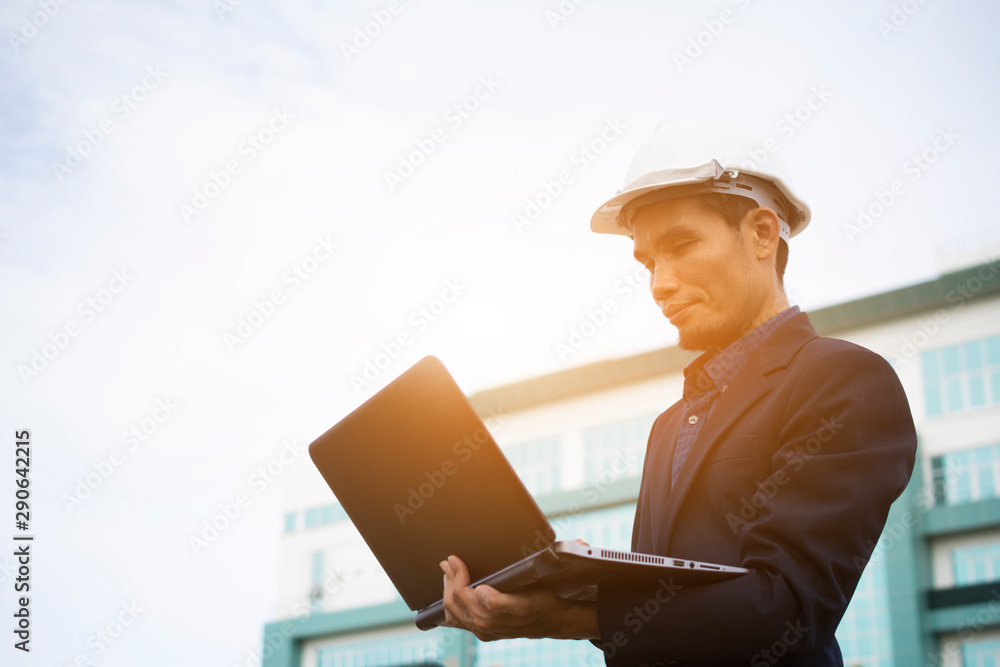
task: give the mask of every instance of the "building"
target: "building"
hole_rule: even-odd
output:
[[[894,506],[838,634],[847,665],[870,667],[976,667],[1000,664],[1000,262],[995,261],[944,275],[935,280],[810,312],[819,334],[846,338],[880,353],[893,364],[908,394],[919,436],[919,460],[911,484]],[[600,362],[480,392],[471,398],[522,479],[553,523],[560,538],[577,537],[609,547],[627,549],[646,438],[654,418],[681,394],[682,370],[694,355],[673,347],[621,359]],[[267,667],[328,667],[442,665],[449,667],[535,665],[602,665],[602,655],[586,641],[522,640],[481,643],[467,633],[444,628],[422,633],[350,522],[313,474],[307,482],[289,478],[278,619],[264,627],[263,664]]]

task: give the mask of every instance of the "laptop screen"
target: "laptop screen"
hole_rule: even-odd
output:
[[[554,539],[552,528],[507,461],[468,400],[438,358],[426,356],[313,442],[309,449],[313,461],[410,609],[420,609],[442,598],[442,573],[437,563],[454,553],[467,563],[473,582],[548,546]]]

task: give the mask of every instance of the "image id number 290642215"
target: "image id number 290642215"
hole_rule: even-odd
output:
[[[14,617],[15,621],[15,648],[30,653],[30,575],[31,547],[33,536],[27,533],[30,527],[30,454],[31,441],[30,430],[15,431],[15,455],[14,459],[15,487],[15,525],[16,531],[13,537],[13,551],[17,568],[17,574],[13,581],[16,601]]]

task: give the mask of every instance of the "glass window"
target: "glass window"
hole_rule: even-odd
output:
[[[962,667],[995,667],[1000,664],[1000,640],[984,640],[982,641],[971,641],[962,645],[961,656],[962,654]]]
[[[952,561],[955,586],[965,586],[990,582],[1000,580],[1000,572],[997,568],[997,564],[1000,564],[1000,542],[993,544],[961,548],[952,551]]]
[[[992,405],[1000,404],[1000,335],[924,352],[921,357],[926,411],[929,417]]]
[[[863,665],[867,667],[894,667],[891,639],[888,601],[889,593],[886,572],[886,559],[880,556],[882,552],[880,545],[876,545],[872,559],[865,568],[851,602],[836,632],[836,636],[842,652],[845,665]]]
[[[290,513],[286,513],[285,516],[284,529],[286,533],[294,532],[296,530],[297,518],[297,512],[292,512]]]
[[[304,527],[307,528],[324,525],[347,519],[347,515],[339,504],[331,504],[307,509],[304,513]]]
[[[615,479],[621,479],[640,475],[646,446],[652,425],[659,413],[644,415],[584,429],[585,480],[588,484],[597,481],[609,483]]]
[[[990,365],[995,366],[1000,366],[1000,335],[999,335],[986,339],[987,355],[987,360]]]
[[[323,601],[322,596],[318,591],[323,583],[325,564],[325,552],[321,550],[313,552],[311,566],[311,577],[309,597],[310,605],[313,610],[318,610],[322,608]]]
[[[551,522],[557,533],[557,539],[582,539],[589,544],[613,550],[629,551],[631,547],[631,535],[636,504],[630,503],[601,509],[594,511],[581,512],[553,517]]]
[[[949,453],[932,459],[933,489],[936,505],[958,504],[1000,497],[1000,444],[975,449]]]
[[[562,450],[560,437],[556,435],[504,447],[504,453],[513,468],[532,495],[552,493],[561,490],[562,485],[561,472],[561,462]]]
[[[446,653],[454,640],[445,629],[438,628],[427,632],[417,631],[401,635],[374,637],[361,640],[344,641],[319,648],[317,656],[317,667],[409,667],[415,665],[436,665],[441,663],[437,660]]]

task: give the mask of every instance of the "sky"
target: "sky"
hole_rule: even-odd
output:
[[[0,6],[0,339],[0,415],[5,443],[0,561],[0,616],[15,612],[15,535],[31,535],[31,653],[17,651],[8,633],[0,654],[24,665],[238,665],[259,645],[263,623],[274,618],[282,521],[282,476],[257,473],[301,456],[310,441],[425,354],[439,355],[466,392],[675,344],[676,334],[651,300],[627,238],[591,234],[589,216],[621,186],[629,160],[659,120],[680,114],[731,117],[759,134],[760,146],[789,166],[795,191],[813,210],[810,226],[792,240],[786,285],[790,300],[807,311],[908,285],[997,258],[1000,235],[986,196],[1000,143],[997,76],[1000,52],[993,34],[1000,6],[983,0],[849,0],[834,4],[755,0],[685,2],[380,0],[330,3],[239,0],[111,3],[12,0]],[[30,432],[30,526],[15,528],[16,432]],[[227,530],[201,549],[190,538],[242,493],[251,500]]]

